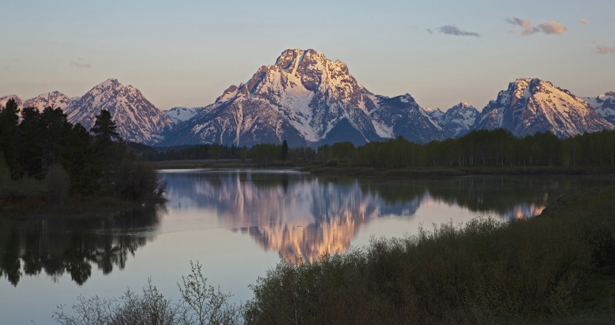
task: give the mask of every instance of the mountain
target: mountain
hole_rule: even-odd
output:
[[[36,108],[41,113],[46,107],[59,108],[63,110],[67,107],[70,102],[76,98],[70,98],[64,94],[58,91],[51,91],[53,92],[44,93],[32,98],[28,99],[24,101],[20,99],[17,95],[12,95],[0,97],[0,107],[5,107],[7,102],[11,99],[15,99],[17,104],[20,109],[28,107],[32,107]]]
[[[174,107],[170,109],[165,111],[164,110],[165,115],[170,118],[173,122],[175,124],[189,120],[205,108],[201,107],[190,108],[184,107]]]
[[[434,120],[439,121],[440,119],[444,114],[444,112],[439,108],[426,108],[424,109],[430,117]]]
[[[0,97],[0,107],[6,107],[7,102],[11,99],[14,99],[20,109],[22,106],[23,101],[16,95],[8,95],[6,96]]]
[[[510,83],[507,90],[500,91],[495,101],[491,101],[483,110],[472,129],[487,129],[504,128],[511,131],[515,136],[525,136],[540,132],[550,131],[559,137],[566,137],[587,132],[595,132],[607,129],[613,129],[613,124],[602,117],[581,98],[577,97],[566,90],[556,87],[550,82],[538,79],[524,78]]]
[[[58,91],[54,91],[42,94],[27,100],[22,103],[22,107],[34,107],[39,111],[43,111],[46,107],[59,108],[63,110],[68,106],[70,102],[77,98],[70,98],[64,94]]]
[[[437,121],[446,132],[453,137],[459,137],[469,133],[480,113],[476,108],[466,103],[462,102],[448,109]]]
[[[177,126],[162,143],[166,145],[208,143],[214,142],[229,145],[252,145],[260,143],[280,143],[286,139],[291,146],[312,145],[348,141],[358,144],[390,138],[401,135],[412,141],[422,142],[443,138],[443,132],[437,124],[414,100],[409,94],[391,98],[374,94],[358,83],[343,62],[329,60],[321,53],[314,50],[288,49],[280,55],[274,65],[262,66],[247,83],[229,87],[217,100],[188,121]]]
[[[71,123],[79,123],[89,130],[94,124],[96,115],[102,110],[106,110],[110,112],[113,119],[116,123],[118,132],[125,140],[143,143],[155,143],[160,139],[160,135],[172,125],[171,119],[144,97],[140,91],[132,86],[124,86],[115,79],[109,79],[89,90],[86,94],[70,103],[65,110]]]
[[[597,111],[597,113],[615,125],[615,92],[611,91],[604,94],[600,96],[593,98],[589,97],[585,98],[589,105]]]

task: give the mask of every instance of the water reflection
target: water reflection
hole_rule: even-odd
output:
[[[159,222],[161,211],[159,207],[147,206],[140,209],[102,216],[92,216],[37,218],[30,220],[0,219],[0,277],[4,277],[16,287],[23,276],[36,276],[43,273],[56,280],[66,273],[80,286],[92,275],[92,267],[95,266],[105,274],[111,273],[115,267],[123,270],[129,257],[133,256],[138,249],[154,238]]]
[[[344,252],[349,248],[351,241],[369,221],[379,217],[392,215],[404,218],[412,218],[421,205],[444,204],[487,215],[510,219],[538,215],[544,208],[550,199],[571,191],[580,186],[611,181],[596,179],[557,179],[473,177],[438,180],[386,181],[378,180],[322,179],[303,174],[230,172],[194,172],[165,174],[170,209],[207,209],[213,211],[228,228],[248,234],[264,249],[277,251],[284,260],[292,264],[308,261],[313,262],[325,253]]]

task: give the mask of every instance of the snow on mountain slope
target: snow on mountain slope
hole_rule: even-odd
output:
[[[81,97],[71,102],[65,110],[71,123],[79,123],[89,130],[94,124],[96,115],[102,110],[106,110],[110,112],[113,119],[117,125],[118,132],[125,140],[143,143],[153,143],[158,141],[162,133],[172,125],[172,121],[164,113],[145,98],[139,90],[131,86],[124,86],[115,79],[109,79],[96,86]]]
[[[33,98],[27,100],[22,103],[22,107],[34,107],[39,111],[43,111],[46,107],[59,108],[63,110],[67,107],[70,102],[77,98],[70,98],[64,94],[58,91],[52,91],[52,92],[41,94]]]
[[[444,112],[439,108],[432,108],[426,107],[428,108],[424,108],[425,112],[434,120],[439,122],[440,118],[444,115]]]
[[[0,97],[0,107],[4,108],[9,100],[13,98],[16,102],[19,108],[21,108],[23,103],[21,99],[16,95],[6,95],[8,96],[4,96]]]
[[[597,97],[588,97],[584,98],[588,103],[591,107],[595,109],[597,113],[615,125],[615,92],[611,91]]]
[[[459,137],[469,133],[480,113],[476,108],[466,103],[462,102],[448,109],[438,120],[438,121],[442,128],[448,132],[453,137]]]
[[[174,122],[172,123],[176,124],[187,121],[203,110],[203,107],[196,107],[192,108],[184,107],[174,107],[170,109],[165,111],[164,110],[165,115],[170,118]]]
[[[288,49],[281,54],[274,65],[262,66],[247,83],[229,87],[218,99],[189,121],[178,126],[165,140],[164,144],[207,143],[220,143],[232,145],[252,145],[260,143],[280,143],[286,139],[291,146],[318,144],[348,141],[358,144],[396,136],[393,123],[397,121],[406,128],[417,128],[404,133],[412,136],[411,140],[425,141],[441,134],[424,134],[425,131],[437,132],[438,126],[414,101],[411,97],[398,100],[395,105],[388,103],[389,98],[375,95],[362,86],[349,74],[347,66],[342,62],[329,60],[322,53],[312,50]],[[404,115],[411,115],[419,119],[416,125]]]
[[[496,100],[491,102],[485,107],[474,125],[472,129],[487,129],[504,128],[511,131],[515,136],[522,136],[549,131],[560,137],[566,137],[587,132],[594,132],[613,128],[613,124],[602,117],[582,99],[573,95],[569,91],[556,87],[552,83],[538,79],[524,78],[510,83],[507,90],[500,91]]]

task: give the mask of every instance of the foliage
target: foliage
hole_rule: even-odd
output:
[[[474,131],[460,138],[419,144],[408,141],[402,137],[382,142],[372,142],[356,147],[350,142],[323,145],[315,149],[310,147],[285,148],[283,144],[259,144],[250,148],[229,146],[223,146],[216,144],[184,147],[143,150],[141,159],[150,161],[210,159],[249,159],[258,164],[270,164],[286,160],[299,164],[318,163],[339,167],[354,166],[388,169],[421,168],[465,168],[488,167],[500,168],[513,167],[615,167],[615,131],[607,131],[588,133],[561,140],[551,133],[540,133],[522,138],[517,138],[508,131],[502,129]]]
[[[112,324],[175,324],[179,325],[198,324],[226,325],[241,324],[243,307],[228,303],[231,295],[223,293],[206,283],[207,279],[202,275],[200,263],[191,263],[192,271],[178,286],[181,294],[181,300],[175,302],[165,298],[149,280],[141,295],[128,289],[121,298],[103,299],[96,296],[88,299],[81,296],[72,308],[72,312],[65,311],[65,306],[59,306],[53,317],[59,324],[69,325]]]
[[[40,195],[40,188],[47,186],[49,190],[47,195],[52,205],[61,205],[68,194],[93,195],[107,195],[140,202],[151,199],[161,200],[163,190],[155,172],[136,165],[133,151],[119,136],[109,113],[103,110],[96,118],[95,124],[91,131],[94,136],[81,125],[71,125],[67,120],[66,114],[60,109],[46,108],[41,112],[34,108],[24,108],[19,119],[17,104],[11,99],[4,108],[0,108],[0,197],[16,198]]]
[[[295,266],[280,264],[252,287],[256,297],[246,305],[246,324],[307,324],[332,323],[355,324],[423,324],[528,323],[570,319],[580,314],[601,315],[611,313],[614,290],[600,293],[590,290],[593,279],[615,279],[615,206],[612,202],[615,187],[566,200],[558,206],[552,207],[535,219],[505,223],[488,220],[475,220],[462,227],[446,224],[407,239],[373,240],[370,246],[344,255],[326,256],[319,262]]]

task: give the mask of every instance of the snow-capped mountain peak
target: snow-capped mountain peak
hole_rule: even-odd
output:
[[[184,107],[174,107],[170,109],[163,112],[172,120],[174,124],[178,124],[178,123],[187,121],[204,109],[203,107],[196,107],[192,108]]]
[[[94,124],[96,116],[103,110],[108,110],[118,126],[118,131],[125,140],[146,143],[153,143],[158,141],[161,133],[170,128],[172,121],[159,109],[146,99],[140,91],[132,86],[123,86],[117,79],[111,78],[95,86],[83,96],[71,102],[66,110],[70,122],[82,124],[86,129],[90,129]]]
[[[595,97],[590,97],[584,98],[588,103],[591,107],[595,109],[597,113],[615,125],[615,91],[609,91],[602,95]]]
[[[522,78],[510,83],[507,90],[500,91],[495,101],[491,101],[483,110],[473,129],[492,129],[501,127],[509,130],[518,136],[522,136],[549,131],[561,137],[565,137],[587,132],[593,132],[613,128],[613,124],[603,118],[582,99],[572,94],[567,90],[556,87],[550,82],[535,78]]]
[[[453,137],[459,137],[464,135],[469,132],[480,114],[478,110],[473,106],[466,102],[460,102],[460,103],[448,109],[438,120],[441,126]]]
[[[340,61],[331,61],[323,53],[313,50],[290,49],[282,52],[273,65],[260,67],[250,80],[237,86],[231,86],[212,104],[208,106],[187,123],[176,129],[168,139],[167,144],[176,144],[187,140],[191,143],[212,142],[237,145],[251,145],[259,143],[280,143],[286,139],[291,146],[350,141],[357,144],[402,135],[412,140],[421,142],[440,137],[439,126],[420,108],[409,94],[394,99],[375,95],[359,84],[349,72],[347,65]]]
[[[9,95],[0,97],[0,107],[4,108],[9,100],[14,99],[20,109],[22,105],[22,100],[16,95],[12,94],[14,95]]]

